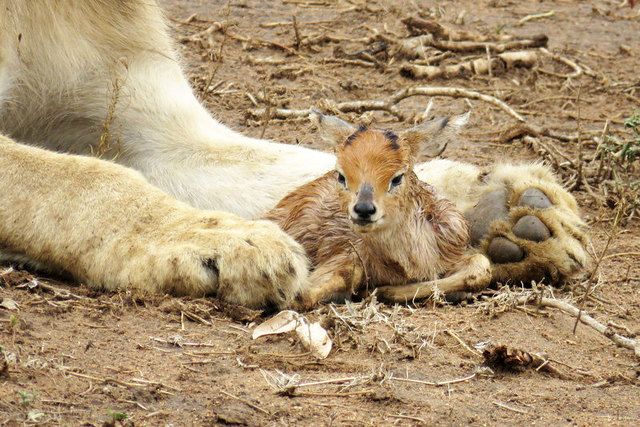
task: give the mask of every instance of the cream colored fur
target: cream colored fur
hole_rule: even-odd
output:
[[[182,72],[178,57],[166,30],[162,13],[152,1],[132,0],[42,1],[0,0],[0,39],[0,81],[12,82],[3,91],[4,102],[0,114],[0,129],[13,138],[52,150],[85,154],[95,153],[108,113],[108,106],[116,98],[114,86],[120,86],[114,119],[110,127],[112,149],[104,154],[105,159],[116,157],[119,163],[139,171],[152,183],[178,199],[200,208],[226,210],[252,219],[272,207],[286,192],[320,175],[333,166],[333,156],[299,147],[262,141],[242,136],[216,121],[197,100]],[[252,182],[240,191],[236,188],[242,182]]]
[[[0,140],[0,248],[5,258],[28,259],[53,269],[63,270],[93,286],[111,289],[130,288],[156,292],[171,291],[180,294],[211,294],[250,306],[287,305],[299,290],[306,274],[305,259],[298,245],[271,223],[246,221],[232,214],[197,209],[217,209],[251,219],[273,207],[286,193],[333,168],[334,156],[309,149],[248,138],[217,122],[198,101],[184,76],[161,11],[152,0],[0,0],[0,132],[8,137]],[[463,188],[476,188],[478,174],[473,166],[438,161],[418,168],[418,176],[431,182],[463,209],[473,205],[476,192],[465,194]],[[101,154],[103,158],[114,159],[121,165],[91,158],[52,153]],[[39,148],[17,145],[13,140]]]

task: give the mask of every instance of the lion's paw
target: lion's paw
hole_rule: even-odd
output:
[[[586,228],[578,213],[575,201],[569,193],[546,175],[535,177],[528,176],[530,169],[524,166],[519,177],[514,171],[491,182],[477,204],[465,214],[470,224],[472,243],[491,260],[492,281],[496,282],[528,285],[532,280],[556,283],[572,276],[584,269],[587,259],[585,247],[587,243]]]
[[[190,217],[171,230],[162,230],[163,243],[151,242],[154,247],[147,251],[152,258],[148,269],[158,288],[179,295],[213,295],[228,302],[255,308],[280,309],[292,305],[305,282],[308,270],[307,259],[302,247],[276,225],[267,221],[246,221],[239,218],[212,214],[198,219]]]
[[[218,268],[218,285],[217,294],[220,298],[250,307],[268,307],[279,309],[290,306],[301,290],[307,276],[308,268],[307,258],[303,248],[276,225],[267,221],[254,221],[245,226],[236,228],[224,237],[226,244],[219,248],[211,259]]]

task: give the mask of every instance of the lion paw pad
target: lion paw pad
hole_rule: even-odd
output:
[[[551,202],[544,192],[536,188],[527,188],[522,194],[517,205],[522,206],[526,206],[538,209],[545,209],[552,206]]]
[[[520,218],[515,224],[512,230],[516,236],[530,241],[541,242],[551,238],[551,233],[548,227],[537,217],[533,215],[527,215]]]
[[[508,239],[503,237],[494,237],[488,245],[487,253],[493,262],[499,264],[518,262],[524,259],[525,254],[522,248]]]

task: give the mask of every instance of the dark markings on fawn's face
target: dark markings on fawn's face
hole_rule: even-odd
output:
[[[385,130],[384,133],[385,138],[390,142],[390,147],[394,150],[398,150],[400,147],[397,141],[398,141],[398,135],[392,131],[390,130]]]
[[[367,129],[368,128],[364,125],[360,125],[357,130],[348,137],[347,138],[345,142],[345,145],[350,145],[358,135],[366,131]]]

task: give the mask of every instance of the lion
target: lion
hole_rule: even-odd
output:
[[[308,262],[303,248],[272,222],[258,219],[294,189],[325,174],[336,165],[332,154],[296,146],[250,138],[221,125],[198,101],[184,74],[161,8],[152,0],[126,0],[42,1],[0,0],[0,136],[0,261],[17,262],[56,273],[63,272],[92,287],[108,290],[127,289],[143,292],[201,296],[208,295],[250,307],[289,307],[307,283]],[[457,206],[469,223],[472,242],[469,252],[480,254],[490,261],[491,280],[516,283],[538,280],[561,281],[585,268],[586,231],[574,198],[560,186],[552,172],[542,164],[498,165],[484,171],[471,164],[439,159],[415,166],[416,175]]]

